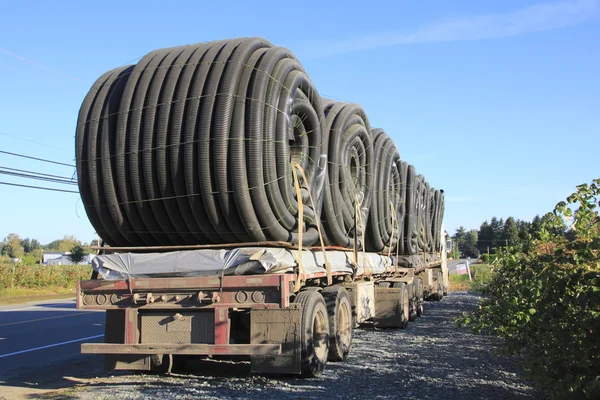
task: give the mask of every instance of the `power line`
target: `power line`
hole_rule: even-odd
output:
[[[70,193],[74,193],[79,194],[79,192],[75,191],[59,189],[43,187],[26,185],[10,183],[6,182],[0,182],[0,184],[12,186],[27,188],[40,189],[44,190],[61,192]]]
[[[23,178],[45,181],[53,183],[64,184],[77,185],[77,183],[68,179],[60,179],[40,176],[8,171],[4,171],[0,170],[0,174],[18,177]]]
[[[36,174],[37,175],[51,177],[61,179],[74,181],[74,178],[70,178],[63,176],[48,174],[32,171],[13,168],[2,166],[0,166],[0,169],[4,169],[14,171],[32,174]]]
[[[40,158],[29,156],[24,155],[10,152],[0,150],[0,153],[6,154],[19,157],[30,159],[54,164],[66,166],[75,168],[75,166],[73,165],[59,162]]]
[[[36,141],[29,139],[24,138],[14,135],[9,134],[2,132],[0,132],[0,136],[1,135],[17,139],[24,141],[41,145],[45,146],[59,150],[71,153],[73,153],[73,150],[69,150],[55,146],[49,144]]]

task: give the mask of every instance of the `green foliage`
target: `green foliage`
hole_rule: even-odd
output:
[[[492,273],[490,282],[481,286],[484,297],[478,309],[459,318],[458,323],[463,326],[468,326],[476,332],[490,333],[504,338],[507,353],[522,356],[524,369],[535,382],[547,389],[553,398],[600,398],[600,220],[597,209],[600,198],[600,179],[596,179],[591,185],[579,185],[575,193],[557,205],[553,213],[544,215],[529,248],[510,247],[499,251],[496,271]]]
[[[505,222],[502,231],[501,241],[510,246],[516,246],[519,242],[519,232],[518,228],[517,223],[513,217],[509,217]]]
[[[22,258],[25,253],[23,246],[21,245],[21,241],[20,236],[14,233],[11,233],[3,240],[0,246],[1,248],[1,254],[7,256],[11,258]]]
[[[59,241],[58,247],[58,251],[63,252],[68,252],[76,246],[81,246],[81,242],[71,235],[65,235],[63,239]]]
[[[492,263],[497,259],[497,255],[495,254],[482,254],[480,257],[483,263],[488,264]]]
[[[35,239],[26,238],[26,239],[21,240],[21,245],[24,249],[24,251],[27,255],[27,253],[31,253],[37,250],[41,249],[41,245],[39,241]]]
[[[79,245],[75,245],[70,251],[70,253],[68,256],[71,261],[76,264],[79,263],[83,260],[86,253],[83,247]]]
[[[475,291],[480,291],[484,290],[487,285],[493,280],[494,274],[494,266],[487,264],[474,264],[470,266],[472,279],[472,283],[471,288]]]
[[[91,266],[61,266],[29,265],[0,262],[0,290],[19,288],[36,289],[55,287],[62,288],[74,288],[78,280],[82,280],[89,279],[91,275]]]
[[[453,255],[454,258],[461,258],[459,253],[463,253],[465,256],[472,257],[478,257],[479,253],[476,246],[478,241],[478,234],[476,230],[466,231],[464,227],[460,226],[453,237],[453,242],[458,248],[457,254]]]

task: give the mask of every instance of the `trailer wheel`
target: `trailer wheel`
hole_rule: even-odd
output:
[[[348,356],[352,342],[353,330],[352,311],[350,299],[344,287],[338,286],[325,287],[322,292],[327,308],[329,319],[329,350],[328,361],[343,361]]]
[[[402,323],[400,327],[401,329],[405,329],[408,325],[410,310],[409,302],[409,298],[407,292],[407,285],[403,282],[393,282],[393,288],[398,288],[402,289],[400,295],[401,299],[401,303],[403,306],[403,319]]]
[[[416,321],[417,317],[418,298],[414,281],[407,285],[407,289],[409,301],[409,316],[408,318],[410,322]]]
[[[444,296],[444,289],[443,272],[439,272],[438,275],[438,295],[440,299],[441,300]]]
[[[170,354],[156,354],[150,356],[150,371],[156,373],[164,374],[165,373],[170,373],[173,367],[173,356]]]
[[[318,292],[313,290],[298,293],[294,301],[302,307],[301,330],[301,375],[304,377],[314,377],[321,374],[327,362],[329,342],[329,324],[326,304],[322,295]]]
[[[442,299],[443,295],[443,277],[441,272],[436,272],[436,280],[437,286],[435,290],[436,291],[431,294],[431,299],[435,301],[439,301]]]
[[[418,278],[414,280],[415,290],[415,291],[417,298],[417,316],[419,317],[423,316],[424,312],[424,305],[423,284],[422,279]]]

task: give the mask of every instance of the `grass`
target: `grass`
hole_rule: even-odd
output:
[[[0,290],[0,305],[18,304],[31,301],[39,301],[59,299],[70,298],[76,295],[75,287],[71,288],[56,288],[34,289],[17,288],[11,289],[4,289]]]
[[[491,279],[493,275],[493,266],[488,264],[471,264],[470,268],[473,281],[469,281],[469,277],[468,274],[451,274],[449,277],[449,291],[477,291]]]

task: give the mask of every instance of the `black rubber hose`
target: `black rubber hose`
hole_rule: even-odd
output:
[[[393,206],[396,216],[399,214],[401,187],[400,175],[396,164],[400,161],[400,156],[396,147],[391,138],[382,129],[374,129],[372,133],[374,144],[374,177],[371,208],[368,219],[367,230],[368,234],[366,243],[368,251],[395,251],[398,242],[400,227],[394,220],[392,210]]]
[[[129,220],[134,231],[141,233],[147,232],[152,239],[147,239],[147,243],[159,244],[165,241],[165,237],[161,233],[151,214],[144,212],[144,207],[150,207],[145,203],[139,203],[135,201],[141,199],[138,169],[138,161],[139,123],[143,110],[132,108],[133,95],[144,97],[146,93],[134,92],[141,74],[140,67],[144,62],[140,62],[132,70],[122,95],[118,115],[116,131],[116,180],[118,193],[121,199],[123,212]],[[156,54],[155,52],[145,57],[144,61],[153,59]],[[129,129],[130,126],[136,129]],[[108,241],[109,244],[114,244]]]
[[[417,229],[417,187],[414,166],[409,165],[407,169],[406,182],[406,206],[404,228],[404,254],[413,255],[417,253],[417,238],[418,234]]]
[[[92,182],[89,178],[90,174],[90,163],[95,163],[95,154],[90,155],[90,145],[95,144],[95,141],[89,139],[89,130],[92,129],[96,130],[99,121],[92,118],[92,113],[96,110],[95,104],[98,94],[106,83],[114,74],[118,74],[121,70],[121,67],[104,74],[95,82],[85,98],[80,109],[77,122],[75,147],[77,176],[79,189],[85,209],[87,215],[93,225],[101,236],[111,238],[110,234],[106,229],[101,219],[97,208],[98,204],[94,202],[91,186]]]
[[[86,186],[89,187],[89,193],[81,196],[87,213],[93,212],[97,216],[90,219],[91,223],[95,218],[98,222],[98,226],[94,226],[100,237],[109,239],[115,242],[127,242],[126,235],[115,223],[111,214],[118,205],[114,203],[109,204],[104,196],[103,185],[104,169],[107,163],[102,159],[106,157],[102,153],[102,137],[101,133],[105,127],[109,125],[106,119],[105,104],[115,83],[126,67],[115,69],[99,88],[87,121],[84,140],[87,144],[83,146],[87,151],[87,177],[83,176],[88,185],[80,185],[80,190],[85,190]],[[91,198],[92,202],[88,204],[85,203],[86,198]],[[77,134],[83,134],[80,130]]]
[[[261,37],[204,43],[154,51],[142,58],[135,67],[123,67],[102,75],[84,99],[78,118],[76,145],[79,188],[91,223],[106,242],[114,246],[202,244],[277,240],[297,243],[299,230],[303,231],[303,244],[312,246],[318,239],[317,222],[322,221],[327,244],[353,247],[356,197],[367,224],[365,232],[357,231],[360,246],[372,251],[399,251],[405,255],[441,248],[441,223],[443,216],[443,193],[432,189],[400,156],[391,138],[382,130],[371,130],[366,114],[360,106],[327,101],[327,109],[301,65],[289,50],[273,46]],[[300,181],[304,215],[299,221],[299,199],[294,184],[292,168],[298,164],[306,173],[308,182]]]
[[[399,236],[398,238],[399,254],[407,254],[406,246],[405,241],[405,236],[406,232],[404,228],[405,224],[407,208],[406,203],[407,189],[407,185],[408,163],[404,161],[401,161],[397,163],[398,172],[400,177],[400,191],[399,195],[398,216]]]
[[[115,178],[115,172],[116,160],[115,151],[117,138],[115,134],[120,101],[125,84],[129,77],[129,71],[123,71],[117,78],[107,95],[102,108],[102,112],[101,123],[98,130],[98,143],[100,146],[98,150],[101,164],[101,179],[98,180],[99,188],[102,192],[105,198],[107,209],[114,225],[119,231],[128,241],[137,245],[141,245],[145,242],[143,237],[133,230],[127,218],[123,215],[121,207],[121,200],[117,194]]]
[[[113,84],[107,82],[115,73],[103,76],[84,101],[79,119],[111,118],[93,129],[84,123],[77,134],[78,165],[89,164],[80,168],[80,190],[92,223],[107,242],[112,246],[199,244],[277,240],[297,242],[299,229],[303,230],[304,245],[314,244],[318,240],[317,225],[323,194],[324,161],[323,134],[325,122],[322,100],[296,58],[286,49],[274,47],[264,39],[252,38],[207,43],[153,51],[127,70],[128,79],[120,81],[118,90],[112,91]],[[308,183],[301,181],[304,218],[298,222],[298,200],[292,175],[292,162],[301,165],[307,173]],[[309,190],[314,196],[314,205],[309,200]]]
[[[323,218],[323,225],[325,229],[326,244],[347,247],[352,247],[354,243],[355,211],[357,199],[360,212],[363,213],[363,223],[366,223],[372,199],[373,175],[374,166],[373,147],[370,124],[364,110],[358,105],[325,100],[326,138],[328,165],[324,189]],[[357,236],[359,248],[364,246],[364,233],[357,220]]]

